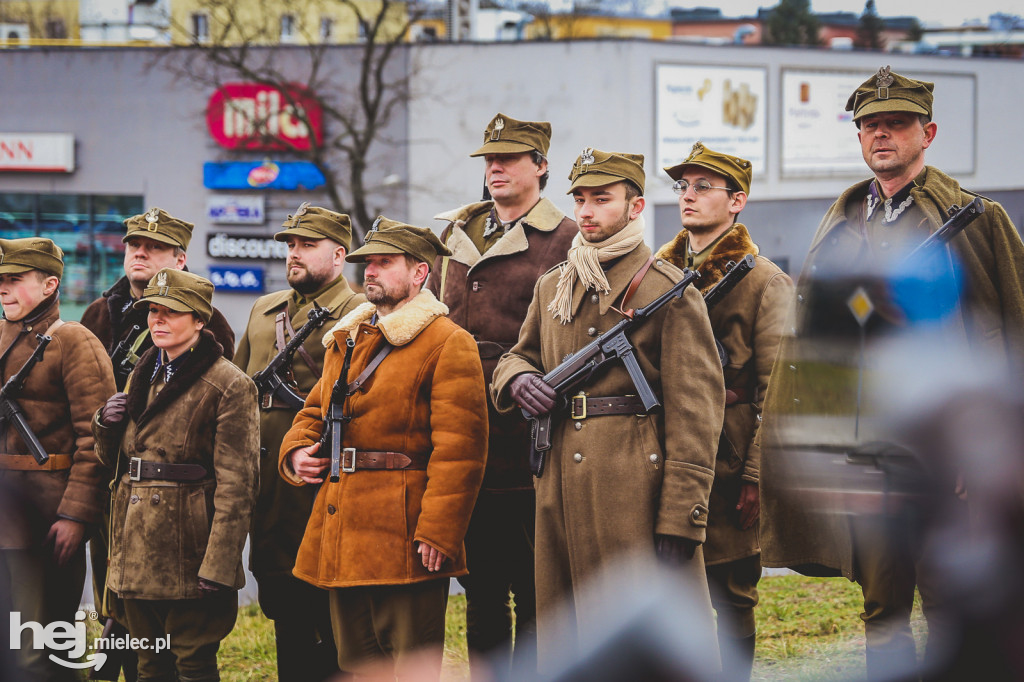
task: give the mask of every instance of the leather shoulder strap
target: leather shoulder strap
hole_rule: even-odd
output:
[[[365,383],[381,363],[394,348],[394,346],[385,341],[385,343],[360,375],[352,382],[347,385],[347,395],[351,395],[360,389]]]
[[[644,265],[640,268],[631,281],[620,302],[619,311],[627,317],[633,318],[633,309],[627,309],[626,305],[635,293],[646,274],[656,259],[653,254]]]

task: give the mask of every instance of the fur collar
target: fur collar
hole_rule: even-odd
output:
[[[704,294],[726,274],[726,267],[730,261],[738,262],[746,255],[758,255],[759,249],[750,237],[749,232],[742,223],[736,223],[714,247],[703,263],[696,270],[701,275],[700,290]],[[660,248],[656,256],[664,259],[681,269],[687,268],[689,232],[684,228],[673,240]]]
[[[171,380],[147,406],[150,387],[149,377],[153,374],[158,357],[159,349],[153,346],[143,354],[131,376],[131,384],[128,391],[127,407],[128,413],[139,427],[163,410],[168,408],[223,356],[223,349],[209,330],[205,328],[201,331],[199,341],[191,355],[174,374]]]
[[[389,343],[395,346],[401,346],[410,342],[435,319],[447,315],[449,310],[447,306],[436,299],[433,293],[428,290],[422,290],[417,296],[395,311],[379,319],[376,325]],[[337,344],[336,333],[348,334],[353,337],[361,324],[368,323],[376,311],[376,305],[367,301],[356,307],[335,324],[323,337],[323,344],[328,349],[333,345]]]
[[[434,217],[448,222],[446,244],[452,251],[451,259],[472,268],[482,261],[498,257],[511,255],[525,251],[529,248],[526,227],[542,232],[550,232],[556,229],[566,217],[549,199],[541,198],[536,205],[485,253],[481,255],[474,242],[464,233],[464,227],[470,220],[489,213],[493,205],[492,201],[476,202]]]

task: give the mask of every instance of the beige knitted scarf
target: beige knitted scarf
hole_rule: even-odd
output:
[[[639,216],[617,233],[600,242],[592,243],[585,241],[580,233],[575,236],[568,254],[567,262],[561,265],[555,295],[547,307],[556,320],[561,320],[562,324],[570,322],[572,318],[572,296],[575,283],[578,278],[585,291],[592,288],[603,293],[610,292],[608,280],[600,264],[622,256],[634,250],[643,240],[645,225],[643,217]]]

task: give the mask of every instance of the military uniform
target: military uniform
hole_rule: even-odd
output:
[[[296,412],[275,400],[269,406],[260,408],[260,490],[253,516],[250,551],[250,569],[258,582],[261,610],[275,622],[279,680],[314,681],[337,673],[337,654],[331,634],[327,593],[295,578],[291,573],[317,490],[311,487],[288,486],[277,473],[278,453],[285,434],[291,426]],[[250,377],[265,368],[308,318],[314,304],[330,311],[326,322],[302,344],[303,353],[293,356],[288,372],[304,397],[321,377],[325,351],[322,341],[324,332],[366,299],[362,294],[355,294],[342,275],[319,291],[305,296],[291,288],[263,296],[255,302],[245,331],[240,340],[234,362]],[[284,241],[289,233],[316,239],[329,239],[348,250],[351,239],[349,217],[318,207],[300,207],[296,217],[289,216],[276,238]]]
[[[631,555],[654,561],[656,535],[672,536],[698,543],[704,542],[716,446],[721,429],[725,399],[722,372],[705,307],[698,291],[689,286],[681,296],[664,306],[630,336],[640,368],[664,409],[645,415],[642,404],[605,415],[588,416],[575,399],[576,410],[558,409],[553,415],[550,452],[542,476],[537,479],[536,564],[538,611],[539,667],[544,670],[561,657],[572,656],[564,638],[576,632],[580,640],[589,640],[605,614],[589,613],[574,600],[574,592],[616,560]],[[498,362],[490,389],[499,412],[519,411],[509,392],[512,380],[522,373],[546,373],[623,318],[615,310],[636,275],[651,259],[651,251],[641,240],[630,252],[604,264],[609,291],[588,290],[577,279],[571,291],[571,322],[563,324],[548,309],[565,266],[550,271],[539,279],[516,346]],[[643,189],[642,157],[612,155],[592,150],[590,168],[576,163],[572,180],[591,171],[598,186],[629,179]],[[655,259],[627,303],[630,308],[645,306],[681,280],[683,273],[664,259]],[[588,399],[619,398],[626,404],[637,392],[623,364],[613,363],[582,387]],[[687,615],[710,633],[713,627],[700,547],[684,569],[704,591],[706,611]],[[568,601],[576,622],[559,622],[556,609]],[[622,582],[622,589],[644,589],[635,573]],[[708,656],[717,655],[713,638],[708,643]],[[632,228],[642,234],[642,216]]]
[[[386,342],[394,348],[345,400],[344,411],[349,420],[343,432],[343,472],[337,482],[325,480],[315,502],[295,563],[294,575],[313,585],[330,590],[332,624],[342,669],[353,670],[369,660],[392,657],[399,666],[409,651],[426,646],[436,647],[439,670],[449,578],[466,574],[463,540],[485,468],[487,431],[484,382],[477,349],[469,334],[444,317],[448,309],[426,290],[379,319],[374,304],[365,302],[343,318],[325,335],[325,370],[284,439],[280,453],[280,474],[293,484],[304,485],[292,469],[289,454],[321,439],[335,384],[343,369],[344,346],[349,338],[355,339],[347,381],[353,382],[362,375]],[[347,257],[357,263],[367,254],[409,254],[425,264],[448,252],[432,232],[380,219],[364,246]],[[437,572],[424,568],[414,543],[423,543],[448,557]]]
[[[147,309],[136,307],[129,280],[126,274],[86,308],[80,322],[100,340],[109,356],[113,356],[118,346],[124,341],[130,345],[134,362],[153,345],[148,332]],[[186,250],[190,242],[194,225],[171,215],[159,208],[154,208],[146,213],[133,216],[125,220],[126,233],[121,242],[136,237],[148,238]],[[104,521],[93,528],[89,549],[92,566],[94,601],[102,615],[123,620],[116,599],[104,593],[108,545],[109,499],[104,503]],[[208,327],[223,349],[224,355],[230,361],[234,352],[234,333],[223,314],[214,307]],[[108,669],[115,665],[123,667],[126,681],[133,682],[136,678],[136,658],[133,650],[111,652],[106,664],[101,669],[103,676],[95,679],[109,679],[118,673]],[[123,390],[125,378],[115,372],[116,391]],[[123,637],[126,632],[123,626],[117,626],[110,634],[114,637]],[[132,329],[136,326],[140,329],[133,334]]]
[[[496,666],[499,647],[504,665],[511,664],[513,623],[510,594],[515,597],[515,665],[525,675],[536,669],[531,657],[535,646],[534,528],[535,524],[535,494],[528,466],[529,428],[520,414],[500,415],[488,401],[489,441],[485,479],[465,541],[469,574],[461,579],[467,595],[467,639],[471,651],[489,654],[489,663]],[[546,198],[541,198],[525,215],[499,228],[494,201],[477,202],[436,216],[447,223],[440,240],[452,250],[452,256],[436,259],[426,286],[449,308],[449,318],[472,334],[477,343],[487,384],[501,355],[515,344],[538,277],[564,259],[578,226]],[[546,156],[550,139],[550,125],[545,122],[523,122],[498,114],[484,132],[484,145],[470,156],[535,152]]]
[[[17,399],[30,428],[50,458],[45,465],[38,465],[13,426],[5,423],[0,442],[0,503],[4,519],[0,532],[0,572],[3,578],[3,591],[9,594],[12,610],[21,612],[21,623],[31,620],[45,625],[56,621],[73,622],[82,594],[85,572],[85,542],[64,565],[58,565],[48,533],[57,519],[69,519],[88,526],[98,524],[102,516],[102,467],[96,457],[89,423],[93,413],[115,389],[110,364],[99,341],[78,323],[61,321],[56,291],[19,320],[0,320],[0,379],[4,384],[22,367],[38,346],[37,334],[49,334],[53,339],[29,374]],[[63,272],[62,251],[48,239],[31,238],[12,240],[0,239],[0,274],[36,271],[60,278]],[[33,649],[24,636],[17,660],[31,680],[74,680],[74,672],[49,662],[46,649]]]
[[[92,423],[99,457],[117,473],[113,504],[107,586],[123,600],[126,623],[132,637],[170,637],[169,651],[138,650],[140,680],[218,681],[217,654],[221,640],[232,630],[237,612],[237,592],[245,583],[241,556],[258,487],[258,416],[253,381],[223,357],[220,346],[209,331],[203,328],[195,345],[171,361],[157,346],[144,353],[130,377],[124,419],[112,424],[105,423],[99,410]],[[213,285],[202,277],[165,268],[157,273],[136,305],[159,304],[181,312],[192,311],[202,320],[210,320]],[[211,592],[201,590],[201,580],[220,588]]]
[[[933,636],[943,626],[942,587],[929,575],[934,568],[920,563],[921,527],[905,517],[886,520],[879,508],[866,515],[824,513],[783,489],[793,472],[783,467],[784,456],[805,451],[850,452],[874,440],[891,440],[891,435],[877,430],[870,404],[861,409],[859,438],[854,428],[856,368],[858,329],[851,316],[844,325],[837,321],[843,301],[829,300],[823,276],[834,271],[872,272],[875,263],[893,259],[895,253],[921,242],[945,221],[949,208],[968,204],[976,197],[936,168],[925,166],[910,183],[890,197],[881,196],[876,179],[858,183],[844,192],[826,214],[813,241],[799,281],[793,335],[784,341],[770,383],[759,447],[773,450],[764,457],[762,536],[765,566],[795,566],[805,574],[843,575],[863,586],[869,675],[888,665],[914,665],[914,643],[909,624],[915,584],[919,587]],[[944,248],[960,265],[964,288],[951,321],[964,335],[971,351],[1002,364],[1018,384],[1024,377],[1024,244],[1001,205],[985,200],[985,212]],[[931,114],[932,85],[891,74],[896,82],[882,87],[885,70],[862,85],[847,104],[857,118],[877,110]],[[884,309],[868,323],[869,336],[875,323],[888,317]],[[864,365],[871,368],[872,345]]]
[[[738,263],[747,255],[755,256],[755,267],[709,313],[713,332],[726,351],[727,363],[724,368],[726,391],[724,426],[718,446],[704,554],[713,605],[719,615],[719,638],[738,640],[751,664],[756,627],[753,609],[758,603],[757,586],[761,573],[757,523],[743,530],[737,508],[743,484],[758,484],[761,452],[750,448],[759,425],[762,403],[793,294],[792,280],[777,266],[762,255],[743,224],[735,222],[699,253],[691,251],[691,235],[685,228],[657,254],[680,268],[693,268],[700,274],[699,287],[704,295],[724,277],[730,262]],[[690,156],[680,165],[664,169],[672,179],[679,181],[688,166],[706,170],[731,181],[738,191],[748,194],[752,172],[750,161],[712,151],[698,142]],[[735,676],[750,678],[748,665]]]

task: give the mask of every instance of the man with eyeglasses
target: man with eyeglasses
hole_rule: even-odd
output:
[[[756,256],[757,266],[717,305],[708,311],[714,333],[727,353],[725,368],[726,404],[724,425],[715,463],[715,476],[710,498],[707,534],[704,549],[706,570],[713,605],[718,614],[718,636],[724,647],[740,655],[722,658],[726,680],[746,680],[750,677],[754,653],[756,628],[753,610],[758,601],[757,586],[761,573],[757,526],[759,511],[759,451],[750,447],[758,428],[761,408],[793,291],[792,280],[774,263],[760,254],[746,227],[736,219],[746,205],[752,174],[750,161],[710,150],[698,141],[685,161],[664,171],[674,179],[683,230],[656,254],[678,267],[695,269],[702,276],[698,284],[704,293],[723,277],[730,262],[738,262],[748,254]]]

